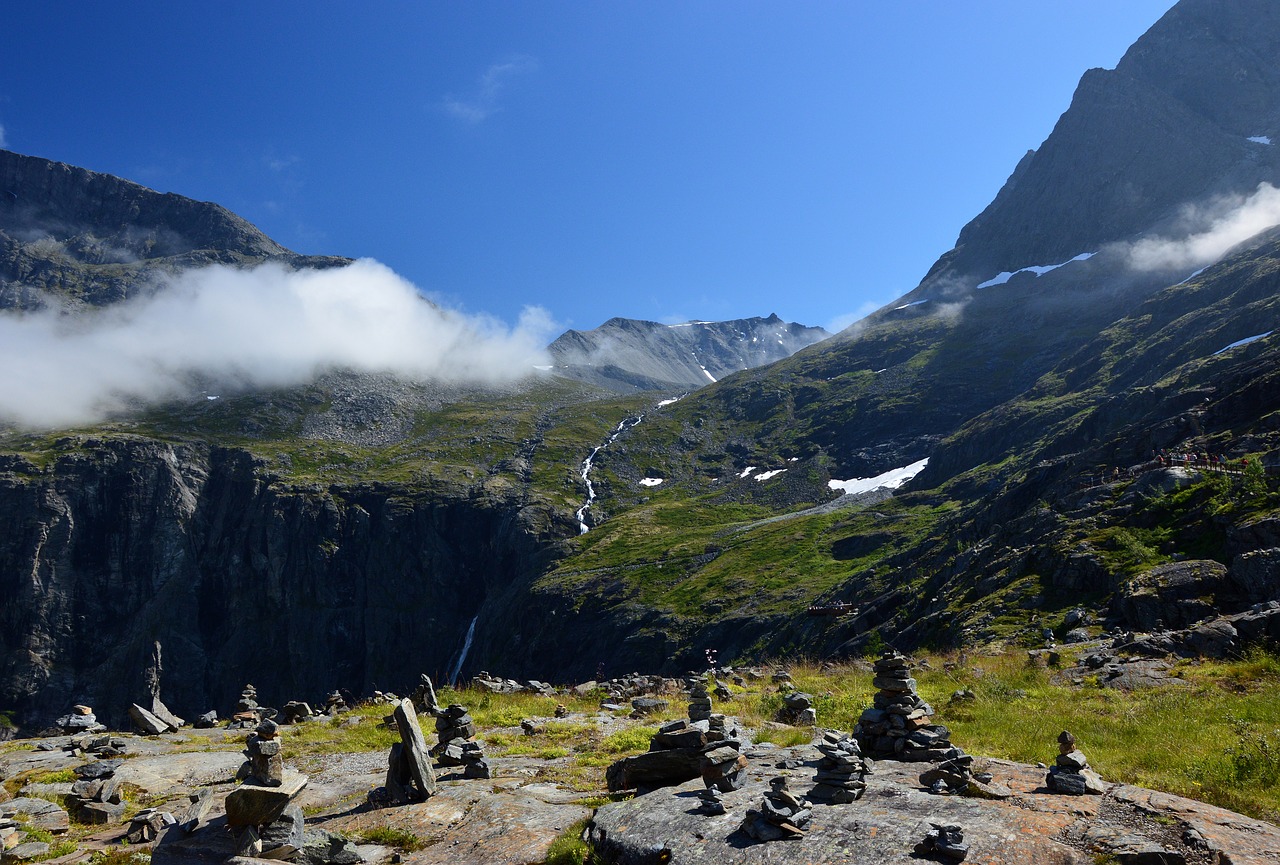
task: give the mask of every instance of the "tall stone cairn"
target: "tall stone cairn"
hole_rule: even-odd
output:
[[[687,681],[689,697],[688,711],[690,720],[694,722],[709,720],[712,714],[712,703],[706,681],[702,676],[691,676]]]
[[[949,730],[944,726],[931,723],[933,709],[916,692],[916,681],[912,678],[909,662],[905,656],[891,650],[885,652],[873,666],[874,674],[873,684],[878,690],[873,699],[873,706],[862,713],[853,733],[863,753],[874,759],[892,759],[909,762],[935,762],[962,755],[963,751],[951,745]]]

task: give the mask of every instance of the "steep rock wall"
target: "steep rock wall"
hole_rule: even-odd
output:
[[[136,440],[88,440],[43,469],[16,456],[0,465],[0,593],[0,710],[14,710],[25,727],[46,723],[79,700],[113,723],[122,723],[128,703],[149,699],[148,682],[158,674],[163,699],[179,713],[229,712],[242,685],[252,681],[267,706],[295,699],[315,700],[337,686],[357,692],[408,688],[422,671],[442,676],[459,653],[468,625],[488,599],[527,582],[555,555],[562,528],[550,512],[513,494],[477,489],[298,488],[284,485],[245,451]],[[155,669],[154,646],[160,643],[160,670]]]

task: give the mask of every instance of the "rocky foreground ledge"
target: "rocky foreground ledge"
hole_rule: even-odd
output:
[[[847,863],[851,865],[948,860],[920,849],[933,824],[960,825],[969,851],[963,862],[993,865],[1091,865],[1100,861],[1133,865],[1228,865],[1274,865],[1280,861],[1280,828],[1204,803],[1127,785],[1110,785],[1102,796],[1064,796],[1045,788],[1046,768],[1000,760],[975,758],[974,770],[993,774],[993,785],[1007,785],[1010,795],[1002,800],[930,793],[918,778],[928,764],[876,761],[863,798],[849,805],[815,805],[802,837],[765,843],[752,840],[740,827],[748,810],[759,808],[771,777],[789,777],[789,789],[802,794],[811,784],[820,756],[811,745],[777,750],[758,746],[747,753],[749,782],[741,789],[723,794],[724,815],[706,816],[699,810],[701,779],[601,807],[588,827],[590,843],[606,862],[628,865],[699,863]]]

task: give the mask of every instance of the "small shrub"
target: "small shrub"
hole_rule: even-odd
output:
[[[383,826],[363,830],[360,835],[360,840],[364,843],[391,847],[404,852],[413,852],[422,849],[427,846],[425,841],[414,833],[404,830]]]
[[[790,727],[782,728],[768,728],[762,729],[755,733],[754,740],[758,743],[772,743],[780,747],[788,747],[807,744],[813,740],[813,733],[810,728]]]
[[[583,839],[583,835],[589,822],[588,818],[569,826],[564,833],[551,843],[545,861],[546,865],[593,865],[598,861],[592,849]]]

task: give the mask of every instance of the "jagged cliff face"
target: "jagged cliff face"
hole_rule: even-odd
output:
[[[439,489],[417,495],[388,487],[300,488],[285,486],[244,450],[114,439],[63,442],[66,452],[43,470],[20,457],[6,457],[0,475],[0,513],[8,528],[0,538],[0,593],[6,600],[0,613],[0,703],[30,722],[62,714],[69,699],[82,700],[119,725],[129,703],[143,699],[155,641],[162,645],[161,695],[179,712],[228,711],[247,677],[269,703],[318,698],[339,685],[362,694],[376,688],[408,688],[422,671],[443,677],[460,652],[470,620],[544,569],[560,530],[548,509],[478,489]]]
[[[348,263],[347,259],[324,256],[300,256],[280,246],[246,221],[218,205],[160,193],[120,178],[0,149],[0,308],[37,309],[50,303],[104,305],[153,289],[155,278],[187,268],[216,263],[240,266],[276,261],[295,267],[332,267]]]
[[[1274,60],[1280,49],[1280,10],[1268,0],[1182,0],[1131,47],[1114,70],[1092,69],[1083,76],[1070,106],[1042,146],[1026,156],[992,203],[962,230],[955,249],[936,262],[924,284],[957,279],[975,282],[1027,266],[1055,264],[1108,243],[1156,229],[1177,216],[1180,207],[1222,194],[1252,192],[1260,182],[1280,178],[1280,148],[1250,138],[1270,138],[1280,144],[1280,112],[1274,95],[1280,91],[1280,78]]]

